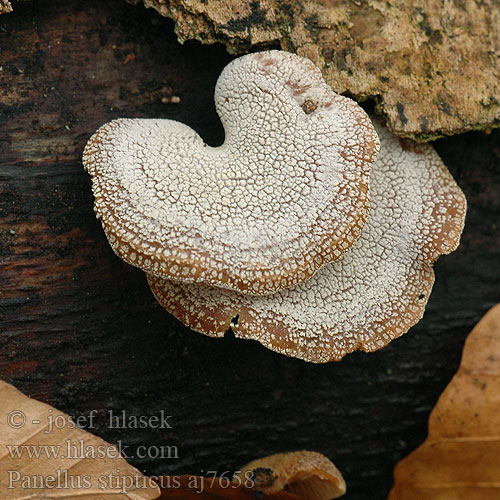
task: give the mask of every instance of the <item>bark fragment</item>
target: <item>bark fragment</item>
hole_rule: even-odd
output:
[[[379,0],[355,0],[348,2],[329,0],[307,0],[303,2],[288,0],[243,1],[239,0],[143,0],[145,5],[174,20],[176,33],[180,41],[196,39],[204,43],[223,42],[231,53],[240,53],[264,46],[274,45],[312,59],[322,70],[324,77],[336,92],[349,94],[360,100],[371,98],[377,100],[379,113],[384,114],[393,133],[422,141],[475,129],[487,130],[500,124],[500,6],[496,0],[448,2],[430,0],[383,2]]]

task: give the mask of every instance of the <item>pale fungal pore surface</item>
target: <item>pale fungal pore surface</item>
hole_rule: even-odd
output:
[[[149,282],[155,296],[164,307],[191,328],[211,336],[223,336],[230,326],[237,337],[257,340],[270,349],[312,362],[339,360],[346,354],[358,349],[369,351],[377,350],[404,333],[421,319],[434,282],[433,262],[441,255],[453,251],[458,245],[466,214],[466,201],[462,192],[431,146],[401,141],[377,124],[381,145],[381,153],[372,168],[370,183],[370,212],[361,235],[353,247],[338,260],[323,267],[311,278],[289,289],[264,297],[251,297],[201,285],[181,285],[149,275]]]
[[[337,467],[326,457],[320,453],[309,451],[292,452],[276,454],[253,461],[242,468],[237,475],[242,479],[246,478],[249,472],[253,472],[254,489],[265,494],[273,494],[284,490],[294,494],[305,500],[327,500],[341,497],[346,491],[346,483]]]
[[[96,211],[114,251],[127,262],[153,274],[184,282],[199,282],[256,295],[267,294],[296,284],[311,276],[325,263],[338,259],[359,236],[368,212],[368,183],[371,164],[378,153],[379,141],[369,118],[355,102],[334,93],[324,81],[319,70],[307,59],[283,51],[268,51],[245,56],[231,62],[219,77],[215,92],[215,104],[225,131],[225,142],[219,147],[208,147],[195,131],[180,122],[155,119],[118,119],[102,126],[87,143],[83,157],[85,168],[92,176]]]

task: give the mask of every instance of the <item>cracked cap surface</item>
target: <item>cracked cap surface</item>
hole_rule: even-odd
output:
[[[370,168],[379,150],[378,137],[367,115],[354,101],[334,93],[324,81],[319,70],[307,59],[283,51],[268,51],[245,56],[230,62],[218,79],[215,94],[216,108],[225,130],[225,142],[219,147],[208,147],[195,131],[180,122],[155,119],[119,119],[103,125],[88,141],[83,157],[84,166],[92,177],[96,211],[113,249],[121,258],[151,274],[183,282],[198,282],[257,295],[265,295],[301,282],[312,275],[324,264],[338,259],[358,238],[368,213],[368,184]]]
[[[462,192],[432,147],[398,140],[383,127],[376,125],[381,141],[381,152],[372,169],[370,184],[371,209],[361,235],[351,249],[335,262],[325,265],[311,278],[289,289],[264,297],[252,297],[203,285],[183,285],[152,276],[147,277],[151,288],[159,303],[189,327],[211,336],[222,336],[231,325],[235,336],[259,341],[268,348],[287,355],[318,363],[338,360],[354,350],[375,351],[401,335],[422,318],[434,281],[433,262],[442,254],[450,253],[458,246],[465,219],[466,201]]]

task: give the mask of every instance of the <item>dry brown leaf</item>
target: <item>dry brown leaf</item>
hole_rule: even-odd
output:
[[[159,497],[160,491],[156,484],[127,463],[120,455],[117,447],[75,426],[69,416],[47,405],[26,396],[11,385],[0,380],[0,491],[2,500],[55,499],[75,500],[85,498],[85,500],[104,500],[111,498],[115,500],[151,500]],[[93,454],[103,458],[90,458]]]
[[[466,341],[460,368],[441,396],[429,419],[429,434],[427,440],[417,449],[397,465],[394,473],[395,485],[389,496],[390,500],[499,500],[500,493],[500,303],[487,313],[470,334]]]
[[[262,0],[258,1],[236,0],[143,0],[144,4],[173,19],[179,40],[196,39],[204,43],[222,42],[234,53],[246,52],[252,47],[274,45],[310,58],[322,69],[324,77],[337,93],[350,93],[358,99],[371,97],[379,101],[379,110],[387,116],[388,124],[396,134],[420,140],[429,140],[441,134],[453,134],[476,128],[485,129],[500,125],[500,3],[496,0],[465,0],[444,2],[440,0],[395,1],[357,0],[343,2],[331,0]]]

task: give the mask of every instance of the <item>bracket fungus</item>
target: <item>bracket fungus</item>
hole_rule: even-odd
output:
[[[339,260],[325,265],[311,278],[289,289],[279,291],[272,295],[256,297],[199,284],[181,284],[150,275],[148,279],[154,295],[167,310],[193,329],[211,336],[223,336],[230,326],[237,337],[257,340],[270,349],[316,363],[342,359],[344,355],[357,349],[373,351],[385,346],[393,339],[402,335],[422,317],[434,281],[433,262],[441,255],[453,251],[458,245],[465,219],[466,203],[464,195],[432,147],[428,145],[418,145],[395,138],[382,126],[375,124],[381,140],[381,153],[372,168],[370,180],[370,211],[359,239]]]
[[[246,478],[249,472],[253,473],[254,490],[262,494],[271,494],[281,491],[288,491],[305,500],[330,500],[344,495],[346,491],[346,484],[342,475],[335,465],[326,457],[318,452],[306,451],[281,453],[255,460],[245,466],[238,472],[237,477]]]
[[[244,56],[231,62],[220,75],[215,89],[215,104],[225,131],[225,141],[220,147],[208,147],[194,130],[177,121],[153,119],[118,119],[104,125],[88,140],[83,156],[84,166],[92,177],[96,211],[114,251],[126,261],[153,275],[181,282],[195,282],[256,295],[269,294],[301,282],[311,276],[324,264],[339,259],[358,238],[368,213],[368,185],[370,168],[379,150],[378,138],[368,116],[354,101],[333,92],[323,79],[320,71],[310,60],[283,51],[267,51]]]

